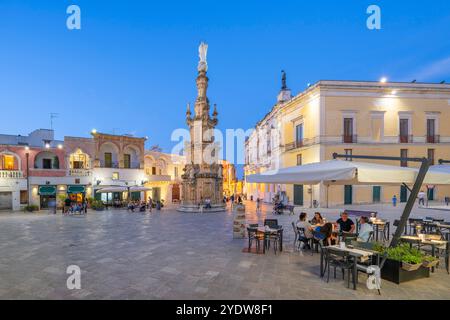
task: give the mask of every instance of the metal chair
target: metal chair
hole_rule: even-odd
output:
[[[311,255],[313,255],[312,242],[310,245],[310,243],[312,239],[307,237],[306,238],[306,233],[304,228],[299,227],[297,228],[299,237],[298,239],[299,243],[298,245],[300,251],[300,246],[302,243],[307,246],[308,246],[311,251]]]
[[[247,228],[248,238],[248,250],[250,253],[253,241],[257,242],[256,243],[256,249],[258,253],[260,250],[260,242],[261,240],[264,241],[264,237],[260,237],[262,236],[258,233],[258,229],[253,227],[249,227]]]
[[[264,226],[269,226],[269,227],[274,229],[278,228],[278,220],[276,219],[265,219],[264,222]]]
[[[345,279],[345,271],[347,271],[347,287],[350,288],[350,276],[354,267],[355,259],[349,255],[349,253],[344,251],[332,249],[333,248],[326,248],[326,254],[327,282],[329,282],[330,272],[330,268],[333,267],[334,269],[334,278],[336,278],[336,270],[341,268],[342,274],[342,278]],[[356,286],[356,279],[353,278],[354,285]]]
[[[297,243],[299,239],[299,231],[295,223],[293,222],[292,221],[292,226],[294,231],[294,235],[295,235],[293,246],[294,246],[294,251],[295,251],[297,247]]]

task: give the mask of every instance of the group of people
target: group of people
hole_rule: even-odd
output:
[[[327,246],[336,244],[337,240],[336,232],[341,232],[345,234],[355,234],[356,226],[354,222],[349,218],[346,212],[341,213],[340,217],[335,223],[327,222],[318,211],[315,213],[313,218],[309,222],[307,218],[307,213],[302,212],[299,217],[296,226],[304,230],[304,237],[308,240],[314,237],[319,240],[322,240],[324,245]],[[369,218],[364,216],[359,219],[360,229],[357,235],[357,241],[366,242],[369,240],[370,236],[373,231],[373,227],[369,223]],[[309,241],[305,241],[305,245],[309,247]]]
[[[231,196],[224,195],[223,198],[223,203],[227,203],[229,202],[233,203],[242,204],[243,202],[243,200],[241,196],[242,195],[238,195],[236,199],[236,197],[233,193]]]
[[[78,202],[71,200],[68,196],[64,201],[63,212],[62,210],[63,215],[67,215],[77,213],[77,212],[81,214],[87,214],[88,204],[87,198],[86,200],[85,198],[82,202]]]
[[[151,197],[149,197],[147,202],[143,201],[135,200],[137,201],[130,201],[127,206],[127,211],[130,212],[135,212],[135,210],[139,210],[139,212],[146,212],[148,208],[148,212],[152,212],[153,206],[153,201]],[[157,211],[161,210],[162,206],[162,202],[158,199],[155,204],[155,207]]]

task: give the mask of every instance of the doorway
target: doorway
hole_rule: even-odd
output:
[[[161,188],[157,187],[153,188],[152,189],[152,200],[155,201],[160,201],[161,199]]]
[[[400,195],[400,202],[403,203],[407,202],[408,195],[408,191],[406,187],[405,186],[401,186]]]
[[[303,206],[304,204],[304,195],[303,190],[304,192],[304,186],[302,185],[294,185],[294,205]]]
[[[381,201],[381,186],[373,186],[373,203],[380,203]]]
[[[345,185],[344,188],[344,204],[347,205],[351,205],[353,201],[353,190],[352,185]]]

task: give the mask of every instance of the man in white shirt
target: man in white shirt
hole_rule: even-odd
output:
[[[373,231],[373,227],[368,223],[368,218],[366,217],[361,217],[360,220],[360,228],[357,240],[361,242],[366,242],[369,240],[370,236],[370,235]]]
[[[313,229],[311,225],[307,220],[306,222],[307,214],[303,212],[300,215],[299,219],[297,222],[296,226],[299,228],[303,228],[305,233],[305,237],[308,239],[314,238],[313,237],[312,231]]]
[[[424,191],[422,190],[418,193],[419,205],[423,204],[421,205],[425,205],[425,199],[426,195]]]

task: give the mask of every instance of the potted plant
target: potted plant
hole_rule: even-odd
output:
[[[40,208],[36,205],[26,205],[28,206],[24,206],[26,207],[24,208],[26,212],[32,212],[40,210],[38,209]]]
[[[423,267],[428,268],[436,267],[439,262],[439,259],[435,257],[431,256],[425,256],[422,263]]]
[[[396,247],[384,249],[387,254],[387,259],[381,272],[382,278],[389,281],[399,284],[405,282],[417,279],[425,278],[430,276],[430,269],[423,267],[423,254],[418,249],[409,247],[409,244],[404,243]]]
[[[417,270],[421,267],[423,260],[422,256],[417,255],[412,253],[406,253],[402,258],[402,269],[408,271],[413,271]]]
[[[98,200],[93,200],[91,204],[91,208],[96,211],[103,211],[105,208],[105,206],[102,201]]]

